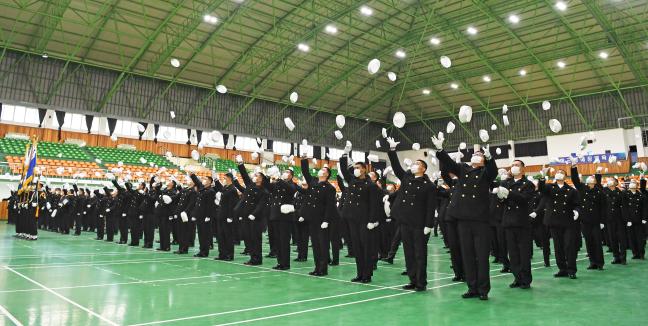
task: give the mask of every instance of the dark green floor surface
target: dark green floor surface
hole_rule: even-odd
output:
[[[490,301],[464,300],[459,297],[467,289],[463,283],[453,283],[448,256],[439,238],[430,238],[428,267],[429,290],[421,294],[399,289],[408,280],[400,274],[404,265],[401,252],[395,265],[380,264],[371,284],[359,284],[348,282],[356,273],[351,259],[344,258],[341,266],[330,268],[328,278],[318,278],[307,275],[312,269],[312,262],[293,263],[290,271],[275,271],[269,268],[277,262],[267,258],[261,268],[242,265],[247,257],[238,255],[233,263],[175,255],[94,240],[89,232],[78,237],[42,232],[38,241],[30,242],[13,238],[13,227],[3,223],[0,227],[0,262],[3,270],[0,276],[0,324],[47,325],[131,325],[135,324],[222,325],[249,323],[268,325],[518,325],[646,325],[648,321],[648,262],[631,260],[627,266],[607,265],[605,271],[588,271],[584,251],[579,256],[578,280],[555,279],[551,276],[557,269],[543,267],[541,252],[536,249],[533,266],[534,281],[531,290],[508,289],[512,274],[499,274],[500,265],[491,264],[492,291]]]

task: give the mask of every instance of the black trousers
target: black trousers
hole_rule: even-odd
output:
[[[156,220],[155,215],[151,214],[146,214],[143,221],[144,243],[147,246],[152,246],[154,242],[154,236],[155,232]]]
[[[458,228],[458,224],[456,220],[446,221],[446,225],[448,242],[449,246],[451,262],[455,277],[463,278],[465,277],[463,260],[462,255],[459,233]]]
[[[489,263],[490,246],[492,234],[491,228],[488,222],[460,220],[457,224],[462,255],[465,277],[470,293],[488,294],[490,290]]]
[[[550,266],[550,257],[551,253],[550,244],[550,233],[548,227],[541,223],[537,223],[539,224],[534,225],[534,237],[536,242],[538,246],[542,248],[543,253],[543,257],[545,266]]]
[[[250,258],[250,262],[255,263],[262,264],[262,241],[263,221],[261,217],[257,217],[254,221],[247,220],[243,225],[245,225],[247,229],[247,240],[246,247],[248,251]]]
[[[179,246],[177,251],[183,252],[187,252],[190,244],[190,240],[191,224],[190,220],[186,222],[182,221],[182,219],[178,217],[177,222],[177,236],[176,240],[177,240]]]
[[[297,258],[306,260],[308,256],[309,232],[309,223],[307,220],[302,222],[295,222],[296,232],[296,236],[297,254],[298,252]]]
[[[532,281],[531,264],[531,258],[533,242],[532,235],[532,227],[512,227],[510,228],[505,228],[506,242],[507,240],[508,255],[510,259],[510,268],[515,278],[515,282],[522,285],[530,285]]]
[[[646,243],[645,232],[645,228],[643,224],[639,221],[637,222],[633,222],[631,227],[627,227],[628,231],[630,244],[631,251],[632,249],[633,256],[638,257],[645,257],[645,247]]]
[[[170,250],[171,244],[170,246],[171,223],[173,219],[173,216],[167,216],[163,215],[158,217],[159,232],[160,244],[160,249],[165,250]]]
[[[277,259],[278,265],[286,268],[290,268],[290,256],[291,234],[293,226],[293,222],[284,217],[283,219],[279,219],[274,221],[277,233]]]
[[[621,261],[626,261],[626,257],[628,246],[628,241],[626,229],[626,225],[621,222],[608,222],[606,226],[609,239],[610,243],[610,248],[615,258]]]
[[[429,239],[429,235],[425,235],[422,228],[414,227],[407,225],[401,225],[400,229],[404,252],[406,268],[410,283],[420,288],[426,287],[427,283],[427,244]]]
[[[508,245],[506,233],[504,228],[500,224],[496,226],[495,231],[496,231],[495,235],[497,243],[497,250],[496,254],[498,259],[502,264],[504,268],[510,268],[510,262],[507,254],[508,252]]]
[[[98,215],[97,220],[96,226],[97,238],[99,239],[103,239],[105,230],[105,216],[101,214],[102,215]]]
[[[119,215],[119,217],[112,213],[107,214],[106,223],[106,240],[109,241],[113,241],[116,227],[116,219],[117,219],[122,215]]]
[[[372,247],[370,243],[373,230],[369,230],[367,227],[367,223],[354,220],[348,220],[350,238],[354,253],[357,272],[357,277],[363,280],[367,280],[371,279],[373,271],[372,253],[370,251]]]
[[[218,244],[218,257],[224,259],[229,259],[234,257],[234,249],[233,230],[232,223],[228,223],[226,219],[217,219],[217,230],[218,234],[217,238]]]
[[[276,221],[272,220],[273,221],[268,221],[268,239],[270,247],[270,251],[269,253],[270,255],[274,255],[276,256],[278,251],[277,246],[278,248],[278,227]]]
[[[75,213],[74,217],[75,231],[74,235],[80,235],[82,230],[82,218],[83,218],[81,213]]]
[[[581,230],[584,238],[585,238],[586,249],[589,258],[590,264],[600,267],[604,267],[604,261],[602,241],[602,232],[598,223],[592,224],[587,224],[583,223]]]
[[[444,221],[440,221],[439,224],[441,230],[443,242],[445,248],[449,248],[449,243],[447,237],[447,223]]]
[[[213,242],[213,238],[212,231],[211,221],[204,221],[204,217],[200,217],[195,224],[197,228],[198,235],[199,241],[199,253],[205,255],[209,255],[210,248]]]
[[[351,242],[350,227],[350,223],[348,219],[341,219],[340,222],[340,232],[341,238],[345,239],[344,240],[344,243],[347,247],[347,255],[351,256],[355,256],[353,245],[352,240]]]
[[[181,219],[181,218],[178,217],[174,215],[172,220],[169,221],[170,228],[170,232],[174,243],[179,243],[179,228],[181,223],[183,223]]]
[[[394,259],[397,252],[400,246],[402,237],[400,227],[401,229],[400,223],[396,228],[395,232],[391,240],[390,244],[390,248],[387,257],[389,259]]]
[[[327,251],[327,256],[330,261],[334,263],[339,263],[339,255],[342,243],[341,244],[340,230],[339,232],[340,224],[340,220],[330,220],[329,224],[327,229],[323,231],[326,235],[329,240],[330,246],[330,251],[331,257]]]
[[[576,260],[578,248],[578,239],[580,235],[577,228],[573,227],[550,227],[551,235],[553,239],[556,263],[560,271],[570,274],[575,274],[577,271]]]
[[[128,222],[127,218],[124,214],[120,214],[118,218],[119,218],[119,226],[120,242],[124,242],[124,243],[128,241]]]
[[[140,236],[141,236],[142,229],[143,215],[141,220],[140,215],[134,214],[129,214],[127,217],[128,223],[129,229],[130,227],[131,239],[131,245],[139,245]]]
[[[328,270],[329,238],[328,228],[323,230],[321,227],[321,221],[308,221],[308,228],[309,226],[308,232],[310,236],[312,244],[312,249],[315,268],[314,271],[323,274],[327,274]]]

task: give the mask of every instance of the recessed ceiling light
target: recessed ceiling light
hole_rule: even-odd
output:
[[[439,45],[441,41],[440,40],[440,39],[436,37],[432,37],[430,40],[430,43],[433,45]]]
[[[484,82],[490,82],[491,80],[490,76],[486,75],[484,76],[482,77],[484,78],[482,78]]]
[[[173,57],[170,61],[170,63],[173,67],[178,68],[180,65],[180,61],[178,59],[174,58]]]
[[[373,9],[369,8],[371,7],[365,6],[364,5],[360,7],[360,11],[362,15],[367,16],[371,16],[373,13]]]
[[[398,50],[395,52],[395,56],[399,58],[401,58],[401,59],[406,57],[406,53],[402,50]]]
[[[303,52],[309,52],[310,48],[307,44],[301,43],[300,42],[297,46],[298,49]]]
[[[557,1],[555,5],[556,9],[557,9],[561,11],[566,11],[567,7],[567,4],[563,1]]]
[[[607,52],[602,51],[602,52],[599,53],[599,57],[602,59],[607,59],[609,56]]]
[[[525,69],[521,69],[519,72],[519,75],[522,76],[526,76],[527,72]]]
[[[329,34],[337,34],[338,30],[336,26],[331,24],[330,24],[325,27],[325,32]]]
[[[518,24],[520,21],[520,17],[514,14],[510,14],[508,18],[509,22],[513,24]]]
[[[566,67],[566,63],[563,61],[559,61],[555,64],[560,68],[561,68],[561,69]]]
[[[42,56],[42,58],[48,58],[48,54],[47,53],[43,53]]]
[[[214,16],[207,14],[206,16],[205,14],[203,18],[204,22],[211,24],[217,24],[218,22],[218,18]]]
[[[451,83],[450,86],[452,89],[458,89],[459,87],[460,86],[456,83]]]
[[[471,26],[467,27],[467,30],[466,30],[468,34],[472,35],[476,35],[478,32],[478,31],[475,27]]]
[[[423,89],[422,92],[422,94],[427,95],[428,95],[432,92],[428,89]]]

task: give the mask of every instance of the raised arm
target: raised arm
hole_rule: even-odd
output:
[[[571,170],[571,179],[574,185],[574,186],[577,190],[581,190],[583,187],[583,185],[580,179],[579,173],[578,172],[578,168],[576,165],[572,165]]]
[[[340,169],[344,179],[349,183],[353,182],[354,176],[349,172],[348,167],[348,158],[347,154],[344,154],[344,155],[340,157],[339,163],[340,165]]]
[[[190,176],[191,179],[194,184],[199,190],[203,190],[204,188],[204,186],[197,176],[193,173],[191,173]]]
[[[405,179],[404,178],[406,173],[403,169],[398,158],[398,156],[395,150],[390,150],[389,152],[388,150],[388,155],[392,169],[397,178],[401,180]]]
[[[344,181],[340,175],[339,174],[336,176],[336,180],[339,188],[341,192],[344,192],[346,188],[344,184]]]
[[[453,160],[452,159],[445,150],[441,150],[436,152],[436,156],[440,163],[441,172],[442,171],[450,172],[456,175],[460,175],[460,165]]]
[[[487,177],[488,182],[491,183],[496,179],[498,174],[497,167],[495,159],[491,157],[490,159],[485,159],[485,165]]]
[[[239,164],[238,167],[239,173],[240,173],[246,187],[251,187],[252,185],[252,181],[249,176],[247,170],[244,165],[245,164]]]
[[[309,186],[313,183],[313,178],[310,174],[309,167],[308,159],[302,158],[300,163],[301,167],[302,174],[306,182]]]

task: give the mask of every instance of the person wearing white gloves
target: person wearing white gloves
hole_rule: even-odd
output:
[[[172,224],[172,233],[175,227],[176,232],[173,237],[177,242],[179,246],[177,251],[174,251],[174,254],[188,254],[188,248],[194,246],[195,236],[195,220],[192,220],[191,213],[195,204],[197,196],[197,188],[191,180],[186,188],[180,189],[177,198],[177,203]]]
[[[382,208],[378,201],[378,187],[372,182],[367,174],[367,165],[362,162],[357,162],[352,166],[349,165],[349,158],[346,153],[340,159],[341,172],[348,185],[346,197],[342,210],[342,218],[348,221],[350,239],[353,246],[353,253],[355,257],[356,269],[356,276],[350,281],[355,282],[370,283],[373,272],[373,263],[372,258],[375,254],[370,250],[375,248],[370,243],[372,236],[371,232],[375,232],[375,228],[378,222],[379,215],[377,210]]]
[[[578,242],[580,237],[578,215],[578,192],[572,187],[565,182],[566,172],[559,168],[554,175],[554,183],[547,184],[544,176],[539,180],[538,187],[539,191],[547,198],[545,210],[544,223],[550,229],[551,237],[553,238],[555,259],[559,270],[553,277],[568,277],[571,279],[576,279],[577,266],[576,265],[576,258],[578,250]]]
[[[180,197],[179,194],[179,188],[180,188],[174,180],[169,180],[166,184],[165,188],[157,193],[157,199],[156,197],[157,206],[155,206],[154,213],[158,223],[160,246],[155,250],[160,251],[170,251],[171,245],[170,237],[171,237],[172,228],[176,220],[174,217],[178,215],[174,214]]]
[[[632,259],[643,259],[645,254],[645,243],[644,226],[641,221],[646,219],[647,200],[643,193],[640,191],[638,183],[634,180],[631,180],[628,186],[628,189],[623,192],[622,208],[624,217],[626,222],[626,228],[628,235],[630,247],[633,254]]]
[[[309,159],[301,159],[301,171],[305,181],[298,190],[301,195],[301,205],[299,211],[299,216],[303,218],[305,223],[308,223],[308,232],[311,238],[313,256],[315,265],[314,270],[308,274],[315,276],[324,276],[328,275],[329,254],[329,231],[337,222],[336,198],[335,197],[336,189],[329,183],[330,171],[329,167],[324,167],[318,171],[317,179],[310,175]]]
[[[220,208],[218,212],[217,227],[218,255],[215,259],[217,260],[232,261],[234,256],[234,229],[233,224],[236,219],[234,209],[239,201],[238,191],[234,185],[234,177],[232,173],[226,173],[222,183],[216,179],[215,181],[216,187],[220,194],[218,204]]]
[[[390,145],[389,158],[394,173],[401,182],[401,186],[391,209],[392,216],[399,221],[401,237],[403,245],[407,274],[410,282],[402,289],[420,291],[425,291],[427,284],[427,245],[430,234],[434,226],[435,213],[437,206],[436,185],[426,176],[427,164],[424,160],[416,160],[410,167],[410,171],[406,172],[402,167],[396,151],[396,145],[392,138],[386,139]]]
[[[290,253],[291,233],[295,222],[299,218],[295,217],[294,195],[297,190],[297,185],[293,182],[294,175],[292,170],[288,169],[281,173],[280,178],[266,185],[269,191],[270,214],[269,219],[274,226],[276,234],[277,260],[277,265],[272,269],[281,270],[286,270],[290,269]]]
[[[529,215],[531,211],[530,202],[532,201],[535,190],[534,184],[525,177],[524,170],[525,165],[523,161],[519,160],[514,160],[511,166],[510,173],[512,177],[502,181],[500,186],[497,190],[496,195],[499,201],[504,204],[502,220],[506,241],[506,246],[510,263],[510,267],[511,271],[514,276],[514,282],[510,284],[511,288],[529,289],[532,281],[531,264],[531,259],[533,240],[531,218]]]
[[[605,197],[601,183],[602,177],[600,173],[587,177],[585,185],[582,183],[578,172],[578,168],[576,164],[572,164],[571,171],[571,177],[573,185],[578,190],[580,200],[579,219],[581,223],[581,231],[585,240],[586,248],[590,264],[587,269],[594,269],[603,270],[604,264],[604,260],[602,243],[603,237],[603,231],[601,226],[604,226],[602,215],[604,213]]]
[[[455,162],[443,148],[443,134],[438,137],[432,137],[432,141],[437,150],[436,155],[443,173],[452,173],[458,177],[455,188],[452,194],[451,202],[448,206],[447,213],[457,220],[457,226],[463,261],[464,274],[469,290],[461,296],[466,299],[478,297],[482,300],[488,300],[488,294],[490,290],[489,261],[492,233],[489,221],[490,197],[490,187],[497,176],[497,166],[487,146],[482,147],[473,154],[469,164]]]
[[[609,177],[606,182],[606,185],[603,191],[606,199],[605,212],[605,230],[609,247],[612,252],[614,258],[611,264],[619,264],[626,265],[626,257],[628,244],[625,219],[622,213],[622,205],[624,194],[622,190],[618,188],[618,182],[616,178]]]
[[[267,203],[269,199],[269,193],[267,189],[269,182],[267,178],[262,172],[255,172],[251,178],[243,163],[239,160],[238,170],[245,184],[240,201],[234,215],[241,218],[239,227],[243,230],[245,247],[250,257],[249,261],[245,262],[246,265],[262,265],[262,232],[264,221],[267,220]]]
[[[191,217],[195,218],[198,233],[199,243],[199,252],[194,255],[194,257],[204,258],[209,256],[209,251],[213,244],[212,223],[212,215],[216,212],[215,197],[216,192],[213,187],[213,179],[211,176],[203,177],[201,181],[193,172],[190,176],[193,183],[197,189],[197,193],[195,203],[191,212]]]

